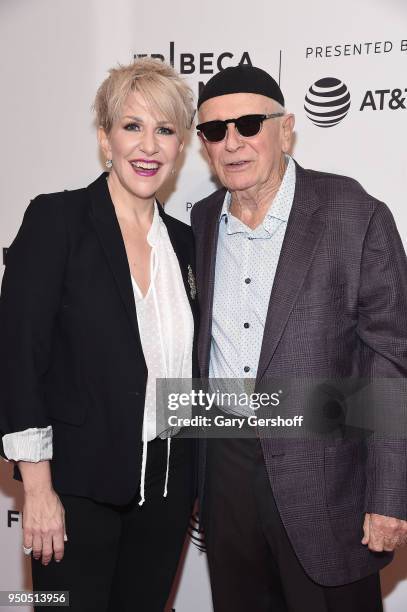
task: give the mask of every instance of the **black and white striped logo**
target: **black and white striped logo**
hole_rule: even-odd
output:
[[[198,514],[194,513],[191,518],[189,528],[189,535],[191,539],[193,544],[197,547],[200,552],[206,552],[206,548],[203,533],[199,529],[199,521]]]
[[[333,77],[327,77],[316,81],[309,89],[306,95],[304,108],[307,116],[312,122],[316,126],[325,128],[334,126],[344,119],[348,112],[351,104],[350,99],[350,94],[345,83]]]

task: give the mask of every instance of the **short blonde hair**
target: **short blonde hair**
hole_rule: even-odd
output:
[[[149,109],[158,113],[175,126],[177,134],[182,138],[186,129],[190,129],[193,119],[195,110],[192,90],[172,67],[159,59],[147,58],[140,58],[127,65],[120,65],[109,70],[109,75],[98,89],[93,107],[96,113],[97,123],[108,133],[120,115],[124,103],[131,92],[138,91],[143,96]]]

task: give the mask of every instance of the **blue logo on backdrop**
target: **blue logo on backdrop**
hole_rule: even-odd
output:
[[[350,98],[350,94],[345,83],[333,77],[327,77],[316,81],[309,89],[306,95],[304,108],[307,116],[312,122],[316,126],[325,128],[334,126],[341,122],[347,114],[351,105]]]

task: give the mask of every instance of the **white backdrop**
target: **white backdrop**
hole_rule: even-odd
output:
[[[17,231],[29,199],[40,193],[88,185],[101,171],[90,107],[97,87],[113,64],[129,62],[135,54],[161,54],[183,72],[194,89],[222,67],[248,60],[280,77],[288,109],[297,115],[294,157],[305,167],[341,173],[357,178],[369,192],[385,201],[392,209],[405,245],[407,241],[406,182],[407,92],[407,6],[404,0],[343,0],[339,4],[325,0],[280,2],[207,0],[200,6],[187,1],[138,3],[133,0],[0,0],[1,127],[0,247],[7,247]],[[21,501],[19,488],[10,481],[10,466],[0,461],[0,590],[30,588],[28,565],[21,552]],[[160,195],[170,213],[188,223],[190,204],[214,189],[196,138],[193,134],[184,159],[178,169],[176,183]],[[304,111],[305,96],[312,83],[330,77],[344,82],[350,93],[351,106],[347,115],[338,125],[328,128],[315,127]],[[212,610],[204,556],[190,545],[174,606],[177,612],[208,612]],[[382,575],[386,612],[405,612],[407,602],[407,553],[403,551]]]

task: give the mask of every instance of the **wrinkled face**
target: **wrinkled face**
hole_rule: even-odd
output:
[[[223,185],[230,191],[241,191],[261,189],[278,177],[282,155],[289,151],[294,123],[294,115],[285,115],[284,117],[265,120],[260,131],[256,136],[244,137],[240,135],[234,124],[228,124],[226,138],[220,142],[208,142],[200,135],[201,140],[207,152],[212,168]],[[199,122],[236,118],[250,114],[270,114],[279,110],[272,99],[261,95],[249,93],[238,93],[225,95],[209,99],[201,105],[199,113]]]
[[[130,194],[141,199],[151,199],[171,173],[183,145],[175,130],[175,126],[165,118],[152,113],[147,107],[143,97],[138,91],[130,93],[124,105],[120,117],[116,120],[108,134],[103,129],[99,127],[99,140],[106,159],[111,159],[113,163],[111,178],[118,181],[123,189]]]

